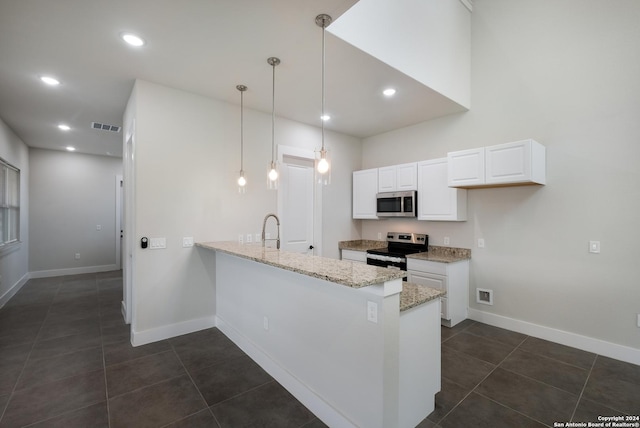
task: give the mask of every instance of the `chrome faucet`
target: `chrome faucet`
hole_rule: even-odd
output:
[[[265,231],[266,223],[269,217],[271,217],[275,218],[277,225],[277,238],[275,239],[277,242],[277,249],[280,249],[280,238],[279,233],[280,223],[279,219],[275,214],[271,213],[270,213],[265,216],[263,223],[261,239],[262,237],[262,245],[264,248],[266,239]],[[268,239],[271,240],[275,240],[273,239]]]

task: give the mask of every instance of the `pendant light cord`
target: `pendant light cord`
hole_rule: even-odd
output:
[[[241,92],[241,140],[241,172],[243,172],[243,139],[244,141],[243,134],[243,95],[244,91],[242,89]]]
[[[322,31],[322,80],[321,89],[322,93],[321,98],[321,109],[322,113],[321,122],[321,135],[322,149],[324,152],[325,128],[324,124],[325,120],[325,25],[323,22]]]
[[[272,163],[274,162],[275,156],[275,127],[275,68],[277,64],[276,62],[273,62],[272,67],[272,136]]]

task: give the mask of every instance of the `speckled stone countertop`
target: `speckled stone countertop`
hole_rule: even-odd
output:
[[[196,246],[226,253],[276,267],[354,288],[358,288],[405,277],[407,272],[398,270],[377,267],[355,262],[338,260],[263,247],[259,244],[239,244],[235,242],[207,242],[205,243],[196,243]]]
[[[413,283],[403,282],[403,288],[400,297],[400,312],[402,312],[438,298],[447,294],[444,290],[437,289],[430,287]]]
[[[436,246],[430,245],[427,252],[413,254],[406,256],[409,258],[445,263],[450,263],[463,260],[467,260],[471,258],[471,250],[463,248]],[[337,244],[340,250],[344,249],[358,251],[366,251],[370,249],[387,247],[387,241],[367,240],[351,240],[349,241],[341,241]]]
[[[407,255],[407,258],[445,263],[450,263],[471,259],[471,250],[469,249],[449,247],[429,246],[428,252],[411,254]]]
[[[339,241],[338,246],[339,250],[344,250],[342,249],[357,251],[365,251],[369,249],[382,248],[387,248],[387,241],[371,240],[351,240],[349,241]]]

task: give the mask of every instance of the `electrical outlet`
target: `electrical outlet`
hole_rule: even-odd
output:
[[[102,226],[100,225],[96,225],[96,229],[97,231],[101,231],[102,230]]]
[[[75,253],[75,259],[78,260],[80,259],[80,253]]]
[[[257,233],[255,235],[255,241],[256,243],[261,242],[261,234]]]
[[[377,238],[378,240],[382,240],[382,233],[380,232],[377,233]]]
[[[264,316],[263,321],[263,327],[265,331],[268,331],[269,329],[269,321],[268,317]]]
[[[243,234],[239,234],[238,237],[238,242],[239,244],[243,244],[244,243],[244,239]]]
[[[194,243],[194,241],[193,237],[183,237],[182,245],[184,247],[182,248],[193,247]]]
[[[449,245],[450,243],[450,238],[448,237],[444,237],[444,245]]]
[[[373,323],[377,323],[378,321],[378,307],[377,303],[371,301],[367,301],[367,320]]]
[[[597,254],[600,253],[600,241],[589,241],[589,252]]]
[[[477,242],[478,249],[479,248],[485,248],[485,240],[483,238],[479,238]]]
[[[252,234],[250,233],[249,232],[246,236],[246,242],[248,243],[252,243],[253,239],[252,238]]]

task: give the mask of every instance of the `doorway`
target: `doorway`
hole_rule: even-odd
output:
[[[315,181],[315,152],[286,146],[278,146],[278,152],[281,174],[278,193],[278,215],[281,220],[281,248],[288,251],[311,254],[321,255],[321,209],[321,192]]]

